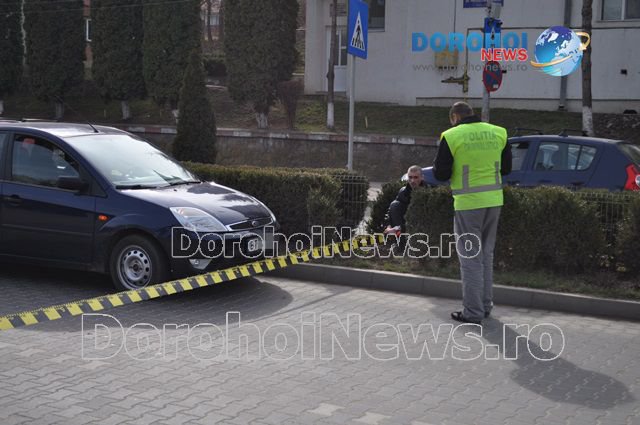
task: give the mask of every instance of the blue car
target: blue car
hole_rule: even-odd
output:
[[[503,177],[503,182],[507,185],[521,187],[534,187],[544,185],[564,186],[571,188],[588,188],[607,189],[611,191],[640,191],[640,147],[627,142],[606,139],[570,136],[528,135],[508,139],[513,159],[512,173]],[[445,185],[449,183],[436,180],[431,166],[422,169],[425,181],[432,185]]]
[[[23,262],[108,273],[118,289],[135,289],[179,277],[196,274],[256,258],[263,252],[266,229],[277,229],[276,217],[264,204],[248,195],[214,183],[201,181],[177,162],[141,138],[115,128],[77,124],[38,122],[25,123],[4,121],[0,123],[0,257]]]

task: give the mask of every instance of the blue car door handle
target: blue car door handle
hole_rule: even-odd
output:
[[[22,199],[17,195],[13,195],[9,196],[6,196],[5,199],[9,205],[13,206],[17,206],[21,204],[22,203]]]

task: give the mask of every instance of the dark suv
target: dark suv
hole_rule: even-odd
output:
[[[511,148],[513,159],[512,173],[502,178],[504,183],[511,186],[532,187],[543,185],[554,185],[575,188],[600,188],[615,191],[629,190],[634,191],[640,190],[640,147],[627,142],[606,139],[572,136],[528,135],[509,138],[508,142]],[[424,179],[430,184],[435,185],[447,184],[436,180],[431,167],[423,168]]]
[[[109,273],[118,289],[134,289],[168,280],[173,276],[191,275],[256,257],[263,251],[267,229],[277,228],[276,218],[265,205],[251,196],[214,183],[201,181],[177,162],[141,138],[115,128],[77,124],[34,122],[29,123],[0,121],[0,257],[26,262]],[[225,251],[215,251],[221,245]]]

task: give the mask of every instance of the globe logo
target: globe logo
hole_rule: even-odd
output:
[[[590,42],[590,38],[589,34],[582,32],[577,33],[567,28],[560,26],[553,26],[542,33],[538,38],[535,45],[534,55],[536,60],[531,62],[531,65],[549,75],[562,77],[570,74],[576,70],[580,64],[582,59],[584,50],[586,50]],[[586,42],[582,43],[581,36],[586,38]]]

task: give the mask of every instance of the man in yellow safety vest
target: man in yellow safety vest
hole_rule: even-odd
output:
[[[460,322],[480,324],[483,319],[489,317],[492,309],[493,257],[499,218],[503,201],[502,176],[510,173],[512,160],[510,148],[507,143],[507,133],[504,128],[483,122],[475,115],[472,108],[466,102],[456,102],[450,110],[450,121],[453,127],[442,134],[435,160],[433,171],[436,179],[443,181],[449,180],[454,200],[454,231],[456,239],[456,249],[460,263],[463,294],[463,310],[451,313],[452,318]]]

